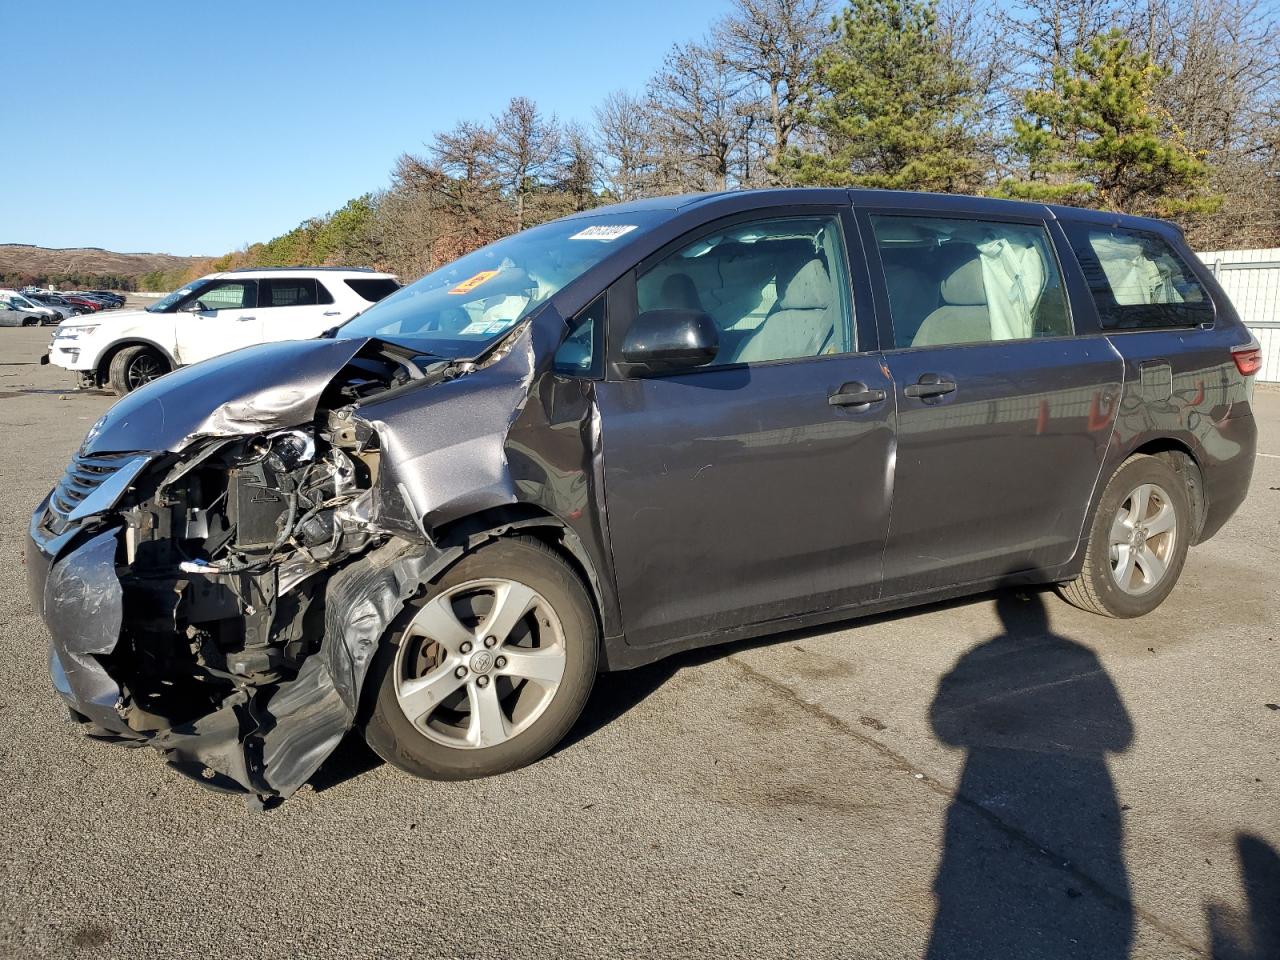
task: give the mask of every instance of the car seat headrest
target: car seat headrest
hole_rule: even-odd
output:
[[[975,258],[964,263],[950,273],[941,284],[942,299],[949,305],[985,305],[987,301],[980,259]]]
[[[775,308],[779,310],[825,309],[830,306],[832,296],[831,285],[826,268],[821,259],[815,258],[804,264],[786,284],[784,291]]]

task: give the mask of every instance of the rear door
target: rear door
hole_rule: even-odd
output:
[[[257,281],[252,279],[226,279],[217,281],[203,288],[186,304],[180,305],[174,316],[177,354],[180,363],[189,364],[261,342],[262,328],[257,309]],[[187,312],[186,307],[197,300],[200,310]]]
[[[791,616],[865,602],[879,596],[882,550],[890,513],[885,473],[892,448],[893,414],[889,382],[874,352],[877,344],[863,260],[856,255],[852,299],[847,242],[855,236],[847,210],[803,208],[756,213],[705,227],[656,255],[610,292],[609,341],[613,365],[596,393],[602,419],[605,498],[620,604],[629,644],[654,645],[690,637],[708,638]],[[619,375],[616,352],[631,318],[640,310],[698,308],[711,315],[720,333],[720,356],[706,367],[664,376],[628,380]]]
[[[258,312],[262,325],[262,339],[269,341],[313,338],[339,322],[341,318],[333,297],[325,287],[313,277],[270,277],[259,281]]]
[[[895,383],[898,421],[892,519],[885,556],[885,598],[1033,570],[1048,570],[1073,558],[1110,438],[1123,376],[1123,362],[1102,338],[1075,338],[1067,287],[1078,282],[1078,268],[1071,262],[1065,275],[1047,222],[1034,218],[945,216],[897,210],[860,211],[859,221],[881,289],[884,359]]]

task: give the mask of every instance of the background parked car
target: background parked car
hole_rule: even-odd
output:
[[[312,338],[343,323],[400,287],[393,276],[359,268],[265,268],[211,274],[189,284],[141,310],[129,310],[63,323],[42,362],[57,364],[80,374],[82,384],[109,385],[121,395],[178,367],[263,342]],[[79,294],[90,300],[95,294]]]
[[[95,313],[103,309],[102,303],[82,296],[74,293],[61,293],[61,298],[74,305],[79,307],[84,311],[88,313]]]
[[[54,294],[38,293],[23,294],[29,300],[39,305],[47,307],[58,313],[60,319],[66,319],[83,313],[85,309],[74,306]]]
[[[10,327],[33,326],[39,325],[45,316],[41,313],[36,312],[12,300],[6,292],[0,292],[0,326]]]
[[[38,324],[43,325],[57,325],[63,318],[62,314],[51,307],[40,304],[13,290],[0,290],[0,297],[6,298],[12,305],[21,310],[26,311],[34,315]]]
[[[42,295],[48,300],[71,309],[74,315],[82,315],[85,313],[90,312],[89,308],[75,303],[62,293],[55,293],[49,292]]]
[[[123,306],[125,302],[125,298],[119,294],[111,291],[99,290],[87,291],[92,296],[103,298],[117,307]]]
[[[101,294],[91,292],[77,291],[76,295],[83,299],[87,300],[98,305],[102,309],[113,309],[119,306],[115,298],[104,296]],[[120,298],[120,303],[123,303],[123,298]]]

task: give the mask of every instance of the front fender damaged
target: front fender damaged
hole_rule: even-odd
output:
[[[60,511],[62,484],[31,518],[32,597],[49,625],[54,683],[88,736],[151,745],[175,767],[208,787],[243,793],[256,805],[289,797],[307,782],[358,719],[368,666],[406,602],[481,540],[535,523],[553,523],[597,590],[597,559],[606,553],[590,504],[598,488],[599,435],[590,385],[546,373],[563,321],[546,310],[540,323],[527,321],[484,357],[424,369],[371,342],[305,350],[301,383],[288,382],[274,365],[262,399],[246,392],[249,375],[240,370],[208,417],[170,416],[166,407],[131,406],[100,421],[78,457],[109,465],[112,457],[149,457],[147,465],[112,509],[72,522]],[[479,516],[495,517],[487,526],[465,522]]]
[[[288,797],[308,781],[354,723],[359,710],[361,685],[377,646],[406,600],[447,566],[460,551],[441,551],[431,546],[393,539],[331,576],[325,585],[324,635],[317,653],[305,660],[295,676],[272,687],[238,691],[213,712],[190,723],[160,732],[151,742],[175,767],[214,788],[248,792],[260,800]]]

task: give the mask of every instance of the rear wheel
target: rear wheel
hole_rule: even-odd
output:
[[[1130,458],[1118,469],[1104,491],[1090,532],[1084,564],[1079,578],[1059,588],[1064,598],[1077,607],[1107,616],[1122,618],[1138,617],[1155,609],[1171,593],[1184,564],[1192,531],[1191,509],[1184,481],[1170,465],[1156,457],[1141,455]]]
[[[154,348],[143,346],[134,346],[124,348],[115,354],[110,362],[108,380],[111,387],[117,394],[123,395],[169,372],[170,366],[166,359]]]
[[[408,607],[381,650],[368,682],[373,703],[363,729],[367,742],[383,759],[420,778],[465,779],[502,773],[538,760],[560,741],[576,721],[590,693],[597,670],[599,638],[594,611],[585,588],[573,569],[542,543],[524,538],[495,540],[460,561]]]

